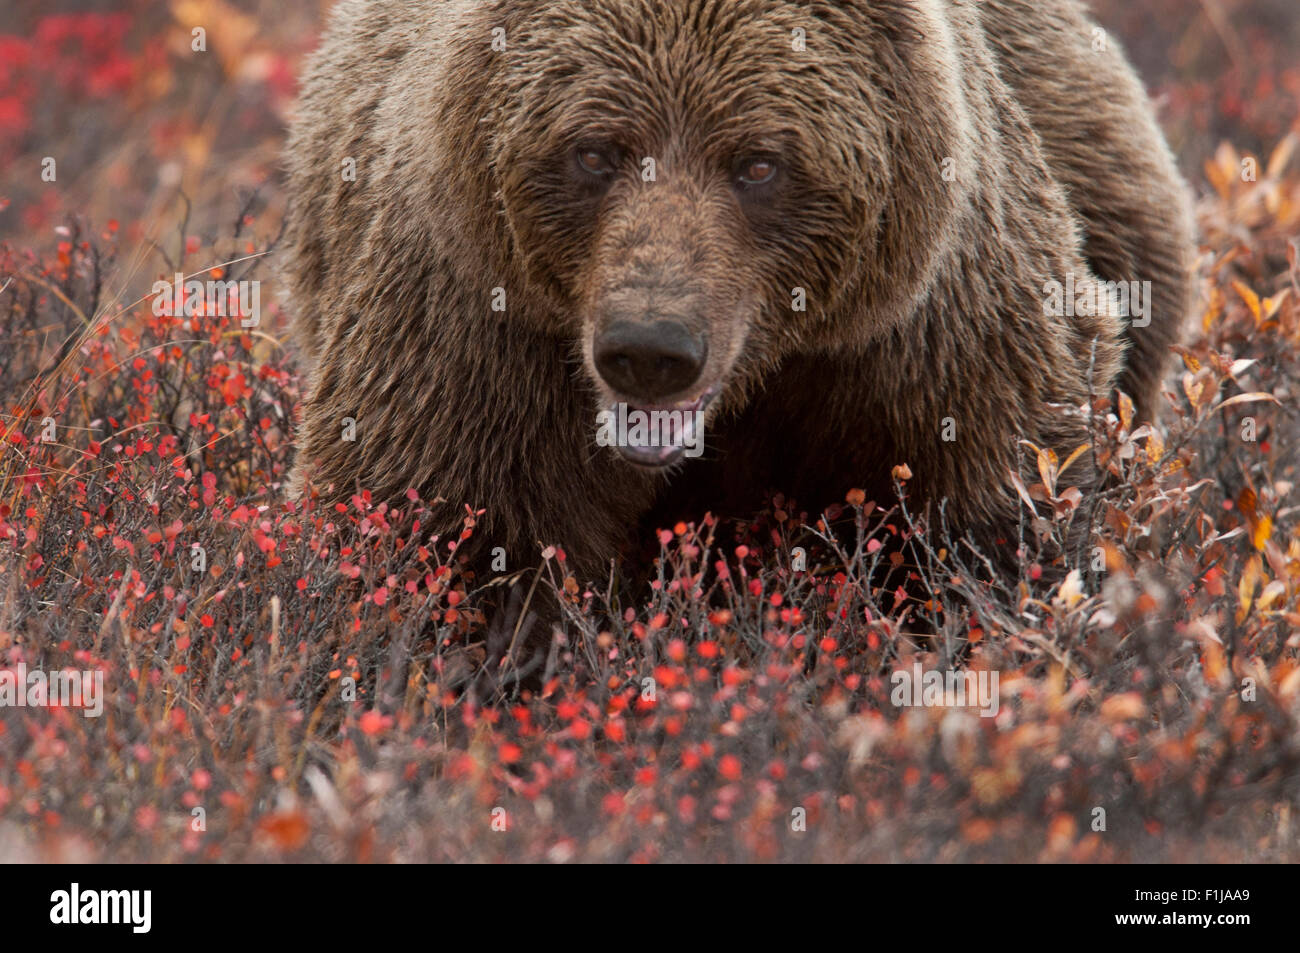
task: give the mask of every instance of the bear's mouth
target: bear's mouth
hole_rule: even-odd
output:
[[[600,417],[601,425],[597,440],[602,444],[614,447],[625,460],[641,468],[659,471],[687,459],[700,456],[703,452],[706,411],[717,395],[717,389],[711,387],[693,399],[667,404],[636,404],[617,401],[610,403]]]

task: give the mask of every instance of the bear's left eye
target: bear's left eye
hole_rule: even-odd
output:
[[[607,151],[601,149],[582,147],[575,151],[576,162],[582,171],[596,177],[603,178],[611,175],[615,170],[616,162],[613,156]]]
[[[778,166],[775,161],[765,158],[748,158],[737,164],[736,183],[743,188],[750,188],[770,183],[777,176]]]

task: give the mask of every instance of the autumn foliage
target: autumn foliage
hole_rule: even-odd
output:
[[[0,199],[0,324],[0,669],[102,671],[107,696],[102,718],[71,708],[0,707],[0,859],[180,860],[1071,861],[1300,860],[1300,473],[1300,62],[1295,25],[1267,26],[1286,3],[1208,1],[1189,19],[1182,1],[1098,2],[1151,79],[1199,200],[1202,289],[1159,424],[1137,425],[1129,402],[1099,394],[1086,409],[1107,489],[1088,501],[1072,489],[1081,447],[1030,447],[1040,479],[1017,485],[1026,514],[1021,579],[990,586],[975,555],[907,508],[908,461],[897,461],[897,497],[871,500],[851,488],[837,512],[809,514],[782,497],[747,525],[702,521],[661,528],[651,572],[587,589],[568,573],[562,547],[545,548],[527,578],[557,608],[563,630],[541,679],[519,682],[506,666],[481,668],[482,594],[455,561],[479,514],[465,511],[455,538],[429,535],[435,500],[380,504],[363,491],[336,507],[284,500],[299,382],[269,259],[280,221],[274,153],[298,55],[310,46],[317,8],[186,0],[91,14],[30,13],[21,33],[0,35],[0,165],[7,170]],[[895,706],[889,674],[915,665],[1000,673],[1000,711]],[[264,282],[262,319],[154,307],[150,286],[175,274]],[[1086,549],[1044,567],[1034,544],[1081,520],[1096,530]],[[212,23],[206,61],[189,50],[193,18]],[[40,157],[59,157],[59,181],[42,183]],[[113,134],[86,141],[61,116]],[[892,542],[902,537],[921,558],[906,564]]]

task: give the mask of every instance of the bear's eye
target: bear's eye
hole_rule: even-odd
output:
[[[577,164],[582,171],[590,175],[603,178],[611,175],[615,170],[615,161],[610,152],[600,149],[585,147],[579,147],[575,153]]]
[[[764,158],[748,158],[738,164],[736,175],[737,184],[743,188],[751,188],[769,183],[777,176],[778,166],[773,160]]]

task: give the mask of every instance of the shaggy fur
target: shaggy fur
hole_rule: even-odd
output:
[[[1008,481],[1022,438],[1065,455],[1088,440],[1082,419],[1063,410],[1119,384],[1148,415],[1158,404],[1161,375],[1188,306],[1191,229],[1183,187],[1140,85],[1110,37],[1103,46],[1078,0],[343,0],[308,71],[288,151],[292,200],[287,263],[296,336],[310,368],[295,480],[340,498],[363,486],[384,499],[412,488],[449,502],[449,530],[466,504],[486,510],[476,539],[506,549],[511,568],[536,561],[539,545],[562,544],[581,573],[598,575],[630,535],[678,517],[750,515],[768,490],[783,490],[814,511],[859,486],[887,500],[892,465],[909,463],[918,504],[945,500],[958,528],[1007,548],[1018,504]],[[709,342],[701,383],[719,390],[707,413],[707,458],[649,472],[594,444],[598,409],[629,396],[612,390],[593,366],[592,343],[614,314],[670,318]],[[1121,315],[1059,318],[1044,315],[1045,283],[1070,276],[1153,283],[1151,324],[1131,330]],[[742,187],[734,170],[754,157],[775,161],[780,173],[766,186]],[[597,183],[574,166],[573,152],[587,147],[611,157],[612,173]],[[1086,490],[1090,465],[1084,459],[1068,476]],[[340,439],[345,417],[358,421],[355,443]],[[656,181],[642,181],[642,157],[656,159]],[[791,308],[794,288],[806,293],[806,312]],[[505,51],[492,49],[493,29],[504,29]],[[955,441],[942,440],[945,417],[955,423]],[[356,181],[341,174],[347,158],[356,161]],[[491,308],[499,287],[507,310]]]

